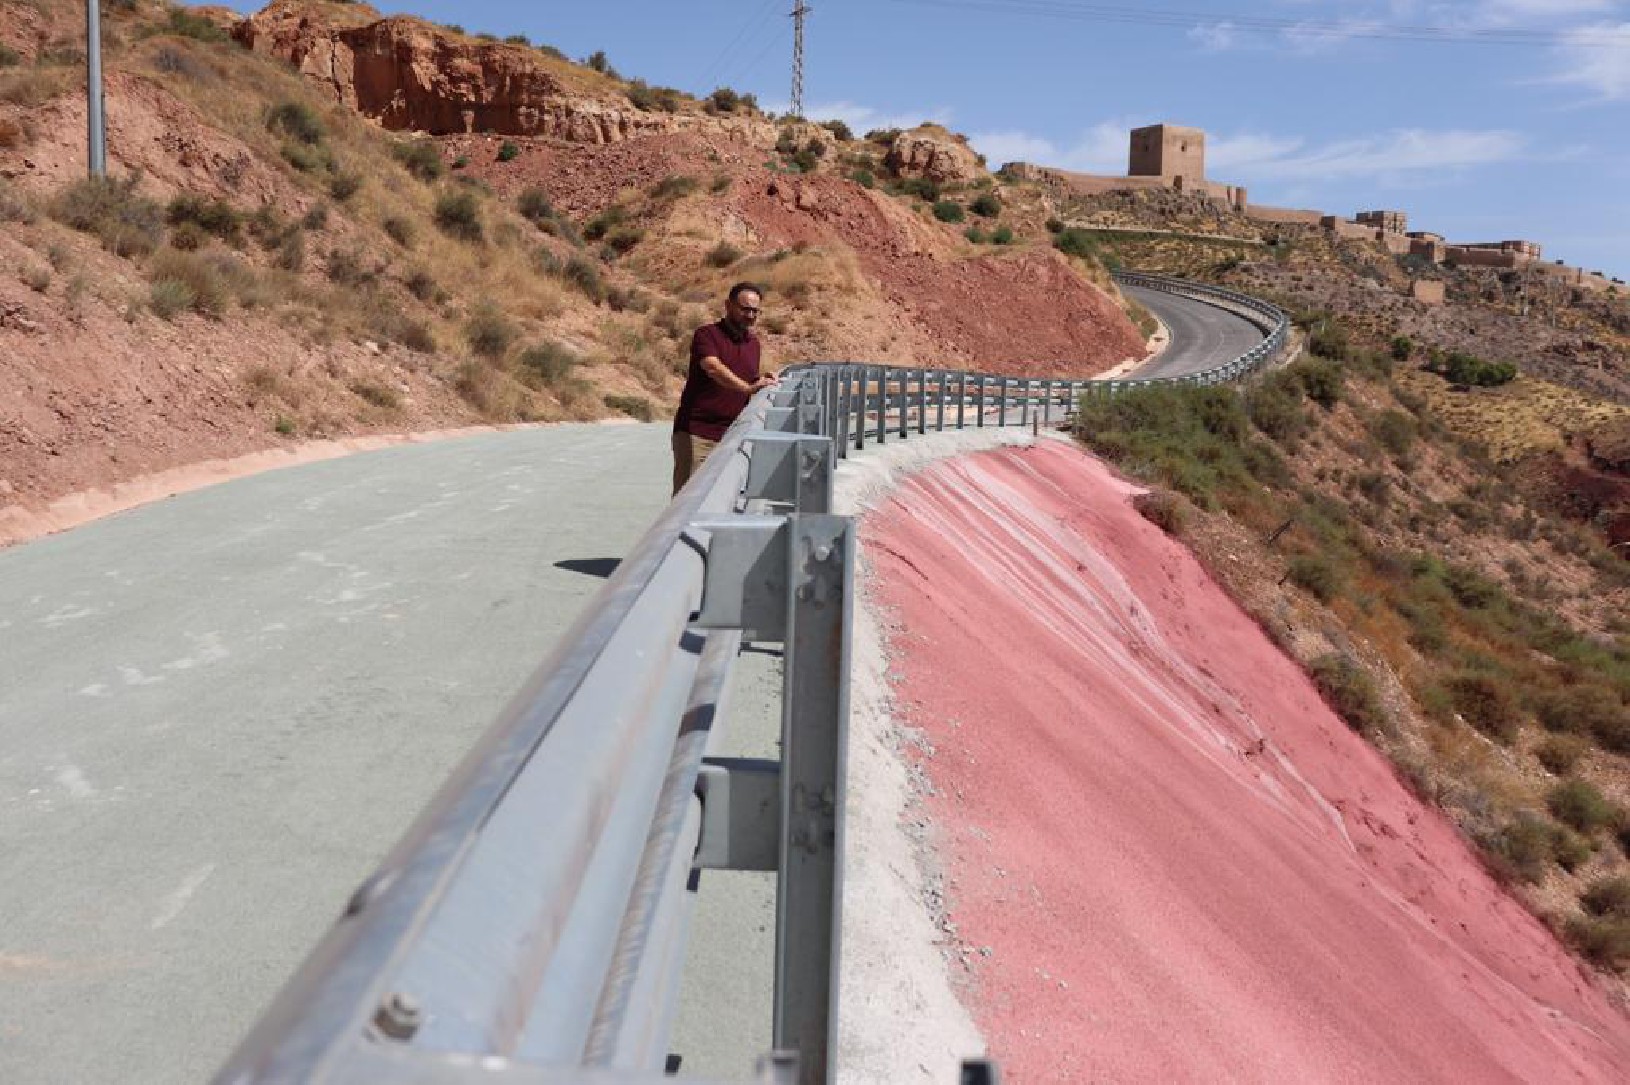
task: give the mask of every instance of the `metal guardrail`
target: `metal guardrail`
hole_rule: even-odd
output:
[[[762,391],[370,878],[220,1072],[220,1085],[296,1082],[557,1083],[636,1085],[673,1080],[664,1073],[698,869],[774,871],[778,879],[773,1044],[755,1079],[785,1085],[831,1081],[837,1009],[850,623],[853,604],[854,522],[830,513],[835,461],[867,447],[935,430],[1045,424],[1064,419],[1082,393],[1111,394],[1157,382],[1055,380],[852,364],[794,366],[776,389]],[[732,665],[744,639],[784,645],[780,762],[717,757]],[[1283,314],[1243,295],[1141,276],[1119,278],[1246,308],[1274,324],[1262,348],[1179,383],[1216,383],[1260,365],[1285,338]],[[970,1061],[964,1081],[995,1081],[994,1068]]]

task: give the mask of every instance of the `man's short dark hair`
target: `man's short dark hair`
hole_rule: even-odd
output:
[[[755,283],[745,281],[737,283],[730,288],[727,296],[729,301],[733,303],[739,302],[739,298],[742,293],[751,292],[758,294],[762,297],[763,293],[762,289]]]

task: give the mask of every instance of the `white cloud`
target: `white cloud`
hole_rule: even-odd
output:
[[[1189,39],[1197,43],[1204,52],[1223,52],[1232,50],[1238,43],[1238,33],[1233,23],[1226,21],[1222,22],[1198,25],[1188,31]]]
[[[1016,130],[970,133],[969,142],[994,165],[1014,161],[1022,161],[1088,173],[1123,174],[1128,165],[1128,132],[1150,121],[1115,118],[1097,124],[1083,132],[1073,143],[1062,146],[1047,138]]]
[[[1440,174],[1513,160],[1525,150],[1523,136],[1508,130],[1435,130],[1405,128],[1313,145],[1302,138],[1250,132],[1207,136],[1207,174],[1214,179],[1238,183],[1269,183],[1282,187],[1368,178],[1394,185],[1418,185]],[[1121,175],[1127,168],[1129,130],[1141,123],[1116,118],[1093,126],[1072,144],[1062,145],[1045,137],[1018,130],[974,133],[969,141],[994,164],[1017,160],[1087,173]]]
[[[1257,179],[1277,182],[1314,181],[1327,182],[1365,178],[1384,180],[1397,184],[1417,183],[1430,175],[1513,160],[1521,153],[1525,142],[1519,134],[1506,130],[1431,130],[1408,128],[1309,147],[1298,144],[1282,152],[1237,165],[1241,180]]]
[[[1603,100],[1618,100],[1630,98],[1630,22],[1613,24],[1599,24],[1570,31],[1559,51],[1559,71],[1548,82],[1585,88]]]
[[[914,112],[888,111],[844,100],[806,105],[805,116],[816,121],[840,119],[858,134],[872,129],[911,128],[926,122],[948,125],[952,118],[952,110],[943,107],[929,112]],[[764,103],[769,112],[782,113],[789,109],[789,102],[783,100]]]

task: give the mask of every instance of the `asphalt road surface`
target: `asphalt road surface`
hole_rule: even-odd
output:
[[[1240,356],[1262,341],[1264,336],[1259,327],[1231,312],[1188,298],[1148,289],[1123,285],[1122,291],[1154,313],[1171,331],[1171,343],[1162,354],[1149,363],[1127,375],[1127,380],[1178,376],[1203,370]]]
[[[663,425],[536,428],[397,448],[268,473],[195,492],[0,553],[0,1080],[9,1084],[203,1081],[214,1071],[365,877],[668,500],[669,466]]]

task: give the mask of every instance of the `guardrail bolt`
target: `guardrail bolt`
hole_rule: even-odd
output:
[[[382,1035],[394,1040],[403,1041],[410,1040],[423,1023],[423,1011],[415,998],[402,992],[392,992],[383,999],[374,1017],[374,1025]]]

